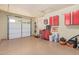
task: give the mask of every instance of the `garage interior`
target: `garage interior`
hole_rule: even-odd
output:
[[[13,54],[14,55],[18,54],[23,55],[78,55],[79,53],[79,5],[77,4],[0,4],[0,28],[1,26],[0,31],[0,54],[3,55]],[[68,43],[75,40],[76,43],[71,42],[73,43],[71,44],[66,44]],[[58,34],[57,37],[53,37],[53,34]],[[59,41],[62,41],[64,40],[65,44],[63,44]],[[76,47],[74,48],[74,43],[75,45]]]

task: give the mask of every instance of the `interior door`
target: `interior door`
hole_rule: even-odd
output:
[[[30,28],[30,20],[22,20],[22,37],[25,37],[30,36],[30,31],[31,33]]]
[[[20,38],[21,36],[21,20],[19,18],[13,17],[9,17],[9,39],[11,39]]]

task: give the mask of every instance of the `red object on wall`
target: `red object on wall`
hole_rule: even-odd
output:
[[[44,23],[45,25],[48,24],[48,19],[44,19]]]
[[[79,25],[79,10],[72,12],[72,24],[75,25]]]
[[[71,13],[66,13],[68,14],[64,14],[65,18],[65,25],[71,25]]]
[[[53,23],[53,18],[52,15],[49,19],[49,25],[51,25],[52,27]]]
[[[57,15],[55,16],[54,17],[54,26],[58,26],[59,24],[59,16]]]

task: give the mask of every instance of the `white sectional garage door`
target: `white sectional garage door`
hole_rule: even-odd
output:
[[[9,39],[20,38],[21,36],[21,20],[18,18],[13,17],[9,17]]]
[[[22,37],[30,36],[30,20],[23,20],[22,23]]]
[[[24,20],[20,18],[14,17],[9,17],[9,39],[13,39],[18,38],[30,36],[30,20]]]

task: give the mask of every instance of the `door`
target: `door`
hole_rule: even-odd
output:
[[[13,17],[9,17],[9,39],[11,39],[20,38],[21,36],[21,20],[19,18]]]
[[[22,20],[22,37],[25,37],[30,36],[31,32],[30,34],[31,31],[30,30],[30,20],[25,19],[27,20]]]

